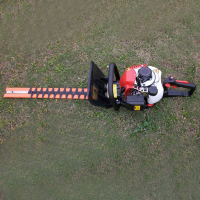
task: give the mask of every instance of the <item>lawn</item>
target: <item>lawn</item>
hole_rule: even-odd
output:
[[[33,199],[106,199],[156,200],[177,199],[199,199],[200,193],[200,91],[200,2],[196,0],[137,0],[133,1],[117,0],[40,0],[0,0],[0,151],[0,200]],[[181,80],[187,80],[196,84],[197,89],[191,98],[169,98],[163,99],[152,108],[141,112],[133,112],[121,107],[119,112],[112,110],[93,106],[86,100],[79,100],[3,99],[6,86],[15,87],[86,87],[89,69],[89,64],[92,59],[107,76],[110,62],[115,62],[121,75],[127,67],[137,64],[145,64],[157,67],[162,71],[162,79],[171,75]]]

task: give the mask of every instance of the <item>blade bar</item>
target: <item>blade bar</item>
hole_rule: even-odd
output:
[[[6,92],[3,97],[6,98],[36,98],[63,99],[88,99],[87,92],[87,88],[6,88]]]

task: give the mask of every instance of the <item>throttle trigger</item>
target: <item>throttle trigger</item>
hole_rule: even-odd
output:
[[[165,84],[166,87],[170,87],[170,84],[168,83]]]

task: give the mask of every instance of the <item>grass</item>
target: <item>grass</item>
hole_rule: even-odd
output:
[[[11,1],[0,1],[0,82],[0,146],[1,150],[0,175],[0,199],[145,199],[199,199],[200,192],[199,187],[200,176],[199,163],[200,153],[199,149],[200,139],[199,107],[200,53],[200,26],[199,1],[191,1],[181,0],[127,1],[87,0],[83,2],[76,0],[60,1]],[[61,87],[65,86],[80,87],[86,87],[89,68],[89,64],[92,59],[106,75],[108,71],[107,65],[112,62],[116,62],[121,75],[128,66],[143,63],[157,67],[162,71],[162,78],[172,75],[178,79],[192,81],[198,86],[192,98],[167,98],[160,101],[151,109],[140,112],[133,112],[121,107],[120,112],[92,106],[86,101],[7,99],[2,98],[6,86],[21,87],[38,86]]]

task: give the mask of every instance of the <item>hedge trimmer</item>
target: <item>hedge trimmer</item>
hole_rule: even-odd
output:
[[[94,62],[92,61],[90,65],[90,68],[87,88],[69,88],[65,87],[61,88],[31,88],[6,88],[6,93],[4,94],[4,98],[27,98],[70,99],[88,99],[91,104],[107,108],[114,107],[115,110],[119,110],[120,106],[123,106],[130,110],[143,110],[146,108],[153,107],[156,102],[160,101],[164,97],[188,97],[192,95],[196,88],[195,84],[186,81],[180,80],[176,80],[172,75],[168,78],[164,79],[163,85],[161,82],[161,71],[157,68],[152,66],[140,65],[135,65],[127,68],[124,74],[120,77],[117,67],[115,63],[111,63],[109,67],[109,73],[108,77],[104,75]],[[178,87],[187,88],[189,91],[181,91],[174,88]]]

